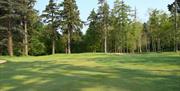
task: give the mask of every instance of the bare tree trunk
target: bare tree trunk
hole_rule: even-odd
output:
[[[55,54],[55,38],[53,36],[52,45],[52,54]]]
[[[139,49],[139,53],[142,53],[142,45],[141,38],[143,37],[139,37],[139,41],[138,39],[139,43],[138,42]]]
[[[68,54],[71,54],[71,37],[70,30],[68,30]]]
[[[23,54],[24,56],[28,56],[28,38],[27,25],[27,18],[25,14],[23,17],[22,25],[23,23],[24,32],[23,45]],[[25,4],[26,4],[26,0],[22,0],[22,3]],[[27,15],[27,12],[26,13]]]
[[[104,52],[107,53],[107,26],[105,24],[104,29]]]
[[[52,54],[55,54],[55,48],[56,50],[55,46],[55,42],[56,34],[54,28],[52,26],[52,35],[53,33],[52,40]]]
[[[142,47],[140,43],[139,48],[139,53],[142,53]]]
[[[13,38],[12,33],[9,29],[8,32],[8,50],[9,56],[13,56],[14,55],[13,52]]]
[[[104,47],[104,52],[107,53],[107,35],[105,30],[105,34]]]
[[[55,47],[56,43],[55,45],[56,33],[54,27],[54,18],[52,18],[52,24],[51,28],[52,28],[53,37],[51,38],[53,38],[52,43],[52,54],[55,54],[55,50],[56,48]],[[54,17],[54,13],[52,13],[52,17]]]
[[[150,52],[148,50],[149,41],[147,37],[146,38],[146,52]]]
[[[24,25],[24,34],[23,45],[24,43],[23,55],[28,56],[28,37],[27,26],[27,22],[25,20]]]
[[[56,34],[54,28],[52,28],[53,32],[53,36],[52,45],[52,54],[55,54],[56,44]]]

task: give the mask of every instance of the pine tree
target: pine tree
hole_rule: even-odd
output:
[[[112,16],[114,19],[113,23],[114,22],[113,28],[114,27],[113,29],[115,41],[115,51],[122,52],[124,51],[125,53],[125,48],[127,48],[127,34],[129,27],[128,28],[129,24],[128,26],[129,20],[129,14],[128,14],[130,10],[130,7],[129,6],[125,4],[123,0],[122,1],[120,0],[116,0],[114,3],[114,8],[112,10]]]
[[[100,8],[99,6],[98,14],[99,22],[101,22],[101,24],[102,28],[101,28],[103,33],[103,37],[105,38],[103,38],[104,42],[104,52],[107,53],[107,42],[108,32],[109,28],[108,30],[109,26],[109,14],[110,16],[109,6],[106,0],[99,0]]]
[[[24,31],[23,32],[24,37],[23,38],[23,55],[28,56],[28,49],[29,51],[28,44],[28,32],[29,28],[28,30],[28,24],[29,26],[31,22],[32,24],[31,20],[32,22],[32,18],[31,18],[35,12],[35,10],[33,8],[35,4],[36,1],[34,0],[19,0],[20,4],[21,2],[21,8],[22,6],[21,10],[20,14],[21,12],[21,18],[22,26]]]
[[[89,15],[88,20],[90,22],[89,27],[87,30],[85,39],[87,46],[87,51],[95,52],[100,51],[100,46],[101,42],[100,44],[101,40],[101,32],[99,28],[100,26],[99,22],[97,21],[98,19],[97,14],[94,9],[91,11],[90,17]]]
[[[59,20],[61,16],[61,13],[60,6],[55,3],[54,0],[50,0],[48,5],[47,5],[45,10],[43,12],[42,16],[44,20],[45,24],[46,23],[51,27],[52,33],[51,32],[52,36],[51,35],[52,39],[52,54],[55,54],[55,48],[56,50],[55,46],[56,34],[57,32],[56,31],[59,26],[59,22],[61,22]]]
[[[7,33],[7,37],[8,41],[7,46],[9,55],[12,56],[14,55],[13,48],[13,31],[16,30],[21,30],[17,28],[20,28],[18,27],[20,23],[19,24],[18,20],[20,17],[19,10],[21,10],[21,6],[20,8],[21,4],[20,3],[14,0],[0,0],[0,9],[2,12],[1,11],[0,21],[4,21],[3,25],[1,22],[0,28],[1,26],[1,30],[5,30]]]
[[[180,10],[180,0],[174,0],[174,2],[173,3],[168,5],[168,8],[174,18],[174,51],[176,51],[177,53],[178,49],[178,37],[180,40],[179,35],[180,37],[180,31],[178,31],[179,26],[180,27],[179,23],[180,21],[180,14],[179,16]]]
[[[67,46],[68,52],[70,55],[71,51],[71,37],[73,33],[74,32],[75,32],[81,29],[82,27],[82,23],[80,19],[80,15],[79,17],[80,14],[78,8],[76,4],[76,1],[74,0],[64,0],[64,4],[63,2],[64,5],[63,10],[64,8],[63,13],[63,24],[62,28],[63,26],[63,32],[65,36],[67,33]]]

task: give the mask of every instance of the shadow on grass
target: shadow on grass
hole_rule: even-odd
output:
[[[128,69],[112,67],[104,67],[106,66],[98,67],[74,66],[69,64],[64,64],[59,62],[58,64],[53,61],[37,61],[33,62],[8,62],[7,64],[1,65],[0,72],[0,91],[179,91],[180,87],[180,78],[179,76],[171,75],[167,76],[154,74],[144,71],[140,70]]]
[[[157,56],[159,55],[153,56],[139,55],[135,55],[131,54],[133,55],[116,56],[109,56],[102,58],[94,58],[92,61],[96,60],[96,62],[101,63],[112,63],[110,62],[114,63],[112,62],[117,63],[117,62],[121,63],[136,63],[151,64],[149,63],[156,64],[164,64],[173,65],[180,66],[180,56],[165,56],[161,55]]]

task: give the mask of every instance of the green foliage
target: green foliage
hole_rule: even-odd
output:
[[[45,49],[46,48],[44,44],[44,43],[37,39],[39,38],[34,36],[31,40],[30,47],[30,55],[35,55],[36,56],[46,54]]]
[[[63,4],[63,8],[64,8],[62,15],[63,13],[63,22],[62,20],[63,25],[64,26],[62,26],[64,30],[62,31],[65,33],[67,33],[68,30],[71,32],[77,31],[81,29],[82,27],[82,23],[80,19],[80,13],[78,9],[78,5],[77,7],[76,2],[75,0],[64,0]]]
[[[171,13],[175,12],[175,4],[176,6],[175,2],[175,0],[172,4],[168,4],[168,9]],[[180,7],[180,0],[176,0],[177,2],[177,6]],[[180,8],[179,9],[178,7],[177,12],[180,13]]]
[[[46,45],[48,45],[44,43],[47,43],[43,41],[48,40],[42,36],[44,35],[42,35],[44,31],[42,30],[44,30],[43,25],[41,22],[37,22],[32,26],[34,26],[33,29],[35,29],[31,34],[30,42],[29,45],[30,43],[29,47],[30,45],[29,50],[29,54],[32,55],[37,56],[41,55],[48,54]]]
[[[107,0],[98,0],[98,10],[93,9],[90,14],[87,21],[88,25],[88,29],[84,35],[81,31],[84,22],[81,21],[80,17],[80,13],[76,4],[76,0],[66,0],[58,2],[54,0],[49,0],[49,3],[46,7],[41,16],[38,15],[38,11],[33,8],[37,0],[0,0],[0,54],[5,55],[9,54],[9,55],[13,56],[13,52],[16,55],[22,55],[27,52],[24,51],[25,47],[30,55],[44,55],[54,53],[65,53],[96,52],[103,52],[128,53],[132,53],[136,52],[140,53],[145,52],[157,52],[170,51],[174,50],[176,44],[177,50],[180,46],[180,25],[180,21],[179,8],[177,8],[178,12],[175,15],[175,4],[174,2],[168,6],[170,13],[170,15],[164,11],[153,9],[149,12],[149,18],[147,22],[143,23],[138,19],[137,14],[137,10],[134,10],[122,0],[115,0],[114,7],[110,10]],[[178,25],[175,28],[175,19]],[[179,0],[177,0],[177,6],[179,6]],[[26,48],[27,44],[30,48]]]
[[[128,14],[130,10],[130,7],[123,2],[124,1],[116,0],[114,3],[114,8],[113,8],[111,13],[112,21],[112,36],[111,34],[112,38],[113,36],[112,41],[115,43],[113,44],[114,46],[113,50],[117,52],[122,52],[124,48],[124,50],[129,46],[127,45],[128,39],[127,41],[128,32],[130,28],[131,25],[129,25],[130,20],[129,18],[129,14]]]
[[[142,51],[140,48],[142,44],[141,45],[142,39],[142,32],[143,34],[142,30],[143,32],[142,23],[135,21],[129,26],[132,26],[127,30],[129,30],[127,34],[127,39],[128,43],[127,41],[127,46],[130,52],[134,53],[135,51],[140,52]]]
[[[102,34],[100,28],[101,30],[100,26],[101,28],[99,21],[98,22],[98,17],[96,16],[98,16],[94,10],[94,8],[91,12],[90,16],[88,17],[88,21],[90,21],[89,27],[87,31],[86,32],[85,40],[86,44],[86,51],[92,52],[96,52],[102,50],[100,49],[101,47],[100,43],[101,45]]]
[[[150,13],[150,18],[148,22],[150,38],[151,43],[150,41],[152,51],[160,51],[161,49],[161,48],[165,47],[163,48],[170,46],[168,47],[173,46],[173,42],[174,38],[173,36],[174,34],[172,33],[175,33],[171,31],[174,30],[173,25],[173,23],[170,18],[169,15],[168,15],[162,11],[156,10],[152,10]]]
[[[35,17],[37,13],[33,8],[34,4],[35,4],[35,0],[15,0],[17,1],[11,0],[7,0],[5,1],[0,1],[1,6],[0,9],[2,11],[0,17],[0,22],[4,22],[5,23],[1,23],[0,28],[1,26],[0,30],[6,30],[7,33],[3,40],[8,39],[6,43],[4,43],[8,45],[7,46],[9,55],[13,56],[13,52],[15,52],[15,55],[21,55],[22,53],[22,48],[25,44],[21,42],[24,41],[24,36],[21,35],[25,35],[29,36],[32,31],[33,24],[37,21]],[[24,27],[25,23],[28,27],[28,31],[26,30],[28,32],[23,31],[24,29],[25,31]],[[28,44],[28,39],[27,42],[26,44]]]
[[[6,30],[11,31],[18,30],[19,27],[17,25],[19,24],[18,21],[17,21],[20,16],[21,15],[16,12],[19,12],[20,7],[18,6],[21,4],[13,0],[0,0],[0,12],[1,10],[0,17],[0,22],[2,22],[4,23],[1,23],[0,28],[2,30]],[[5,22],[3,22],[4,20]]]

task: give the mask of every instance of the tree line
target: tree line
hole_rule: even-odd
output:
[[[115,0],[113,8],[111,10],[106,0],[99,0],[97,5],[98,9],[93,9],[88,17],[87,21],[82,21],[80,18],[80,13],[77,5],[75,0],[66,0],[55,2],[55,0],[49,0],[48,4],[40,16],[37,10],[34,9],[34,6],[37,0],[0,0],[0,55],[11,55],[9,56],[18,55],[16,56],[23,55],[25,56],[30,55],[45,55],[59,53],[72,53],[93,52],[116,53],[132,53],[153,52],[176,51],[180,48],[180,0],[176,0],[167,6],[168,12],[156,9],[151,9],[149,12],[149,18],[147,22],[142,22],[138,19],[137,14],[137,9],[132,7],[128,5],[122,0]],[[89,26],[85,34],[81,31],[84,25]]]

